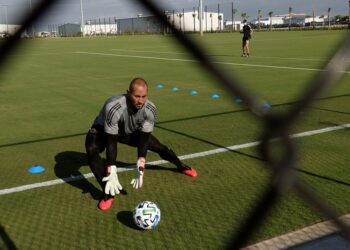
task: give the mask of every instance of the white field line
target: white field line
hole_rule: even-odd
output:
[[[30,184],[11,188],[3,189],[0,190],[0,196],[7,194],[15,193],[42,187],[55,185],[67,182],[71,182],[83,179],[84,178],[89,178],[94,176],[91,172],[87,174],[77,176],[73,176],[61,179],[57,179],[43,182]],[[211,150],[196,153],[185,155],[178,157],[182,160],[188,159],[192,159],[206,156],[240,149],[254,147],[259,145],[261,141],[254,141],[256,142],[251,142],[243,144],[236,145],[230,146],[223,148],[219,148]],[[343,129],[350,128],[350,123],[344,124],[336,126],[315,130],[303,132],[291,135],[292,138],[297,138],[310,136],[329,132]],[[147,165],[158,165],[163,164],[168,162],[164,160],[157,160],[159,161],[148,162]],[[132,170],[134,166],[133,165],[122,168],[118,168],[118,172],[122,172]]]
[[[170,61],[189,62],[193,62],[197,63],[200,61],[189,59],[170,58],[160,57],[144,56],[130,55],[114,54],[108,53],[88,52],[80,51],[73,52],[73,53],[90,55],[109,56],[118,57],[133,58],[148,59],[159,60]],[[270,65],[252,64],[235,63],[229,62],[218,62],[214,61],[211,63],[229,65],[239,66],[254,67],[267,68],[280,69],[293,70],[314,71],[326,71],[323,69],[307,68],[299,67],[277,66]],[[350,72],[346,71],[338,71],[338,73],[350,73]]]
[[[19,54],[12,54],[8,56],[15,57],[22,57],[37,56],[41,56],[54,55],[71,54],[73,53],[71,52],[51,52],[47,53],[35,53]]]
[[[326,61],[329,59],[324,59],[308,58],[304,58],[286,57],[273,57],[255,56],[254,54],[254,58],[265,59],[279,59],[283,60],[308,61]],[[165,54],[185,54],[189,55],[189,53],[179,52],[170,52],[154,51],[146,50],[148,51],[140,50],[136,50],[118,49],[110,49],[113,51],[118,51],[136,53],[146,53]],[[235,57],[239,57],[241,56],[237,56]],[[220,55],[217,56],[220,57]],[[209,54],[208,56],[210,56]]]
[[[129,52],[136,53],[148,53],[165,54],[187,54],[189,53],[179,52],[169,52],[157,51],[153,51],[145,50],[147,51],[141,50],[134,50],[118,49],[110,49],[113,51]]]

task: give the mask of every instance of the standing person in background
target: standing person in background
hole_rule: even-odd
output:
[[[249,24],[247,24],[247,20],[243,20],[243,24],[244,24],[242,31],[240,32],[243,33],[242,44],[242,57],[249,57],[250,55],[250,53],[249,42],[252,36],[253,32],[253,30]]]

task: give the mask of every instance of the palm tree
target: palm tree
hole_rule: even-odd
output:
[[[270,11],[268,14],[270,18],[270,31],[272,31],[272,19],[273,11]]]
[[[194,11],[192,15],[193,16],[194,30],[194,32],[196,32],[195,21],[196,14]]]
[[[221,27],[222,15],[220,15],[218,16],[219,26],[219,31],[221,31]]]
[[[211,32],[213,32],[213,21],[212,16],[213,18],[212,13],[209,14],[211,15],[209,15],[211,19]]]
[[[241,13],[241,16],[243,20],[247,19],[247,13]]]
[[[164,26],[165,31],[166,29],[166,33],[170,32],[169,31],[167,26],[165,24]],[[169,14],[167,17],[169,24],[171,21],[171,17]]]
[[[234,32],[235,30],[235,16],[237,12],[237,9],[232,9],[232,24],[233,28],[232,26],[233,30]]]
[[[179,19],[179,23],[180,31],[182,31],[182,25],[181,20],[182,22],[181,18],[182,20],[182,15],[184,14],[180,13],[178,15]]]
[[[258,12],[258,30],[260,31],[261,26],[260,23],[261,14],[262,10],[259,9]]]
[[[328,22],[328,30],[330,30],[331,29],[330,24],[330,16],[331,8],[328,8],[328,16],[327,14]]]
[[[185,12],[184,8],[182,12],[183,20],[183,32],[187,31],[186,30],[185,25]]]
[[[292,7],[289,7],[289,30],[291,30],[291,26],[292,16]]]
[[[348,12],[349,10],[348,15],[348,29],[350,29],[350,1],[349,3],[349,8]]]

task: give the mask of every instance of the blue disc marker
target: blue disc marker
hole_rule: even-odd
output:
[[[220,95],[216,94],[214,94],[210,97],[213,99],[217,99],[220,98]]]
[[[178,91],[180,89],[176,87],[174,87],[170,90],[174,91]]]
[[[234,102],[235,100],[235,103],[239,104],[242,103],[242,99],[238,98],[235,98]]]
[[[271,105],[269,103],[265,103],[261,105],[263,106],[262,107],[267,109],[271,108]]]
[[[198,94],[199,93],[195,90],[193,90],[189,93],[192,95]]]
[[[28,172],[33,174],[37,173],[41,173],[45,171],[45,168],[39,165],[35,165],[31,167],[28,169]]]
[[[159,88],[163,88],[165,87],[161,84],[157,84],[156,87]]]

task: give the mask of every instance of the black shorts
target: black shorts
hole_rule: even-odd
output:
[[[106,138],[106,134],[102,125],[93,125],[89,130],[87,136],[87,141],[96,143],[98,144],[100,148],[100,152],[102,152],[105,148],[107,143]],[[129,146],[136,147],[139,145],[140,136],[140,132],[139,131],[135,131],[134,133],[126,135],[118,135],[117,138],[117,142],[129,145]]]
[[[92,126],[88,132],[86,137],[85,146],[87,150],[92,148],[95,152],[102,153],[106,149],[107,143],[107,135],[104,131],[103,126]],[[151,134],[149,134],[147,149],[151,151],[159,154],[161,158],[173,163],[178,166],[182,165],[180,161],[172,150],[171,150],[166,146],[159,142],[157,138]],[[127,135],[117,135],[117,143],[121,143],[126,144],[133,147],[137,147],[140,143],[141,135],[141,131],[135,131],[134,133]]]
[[[243,36],[242,41],[244,42],[251,39],[250,38],[249,36],[248,36]]]
[[[244,46],[249,43],[249,39],[247,38],[243,38],[242,41],[242,46]]]

